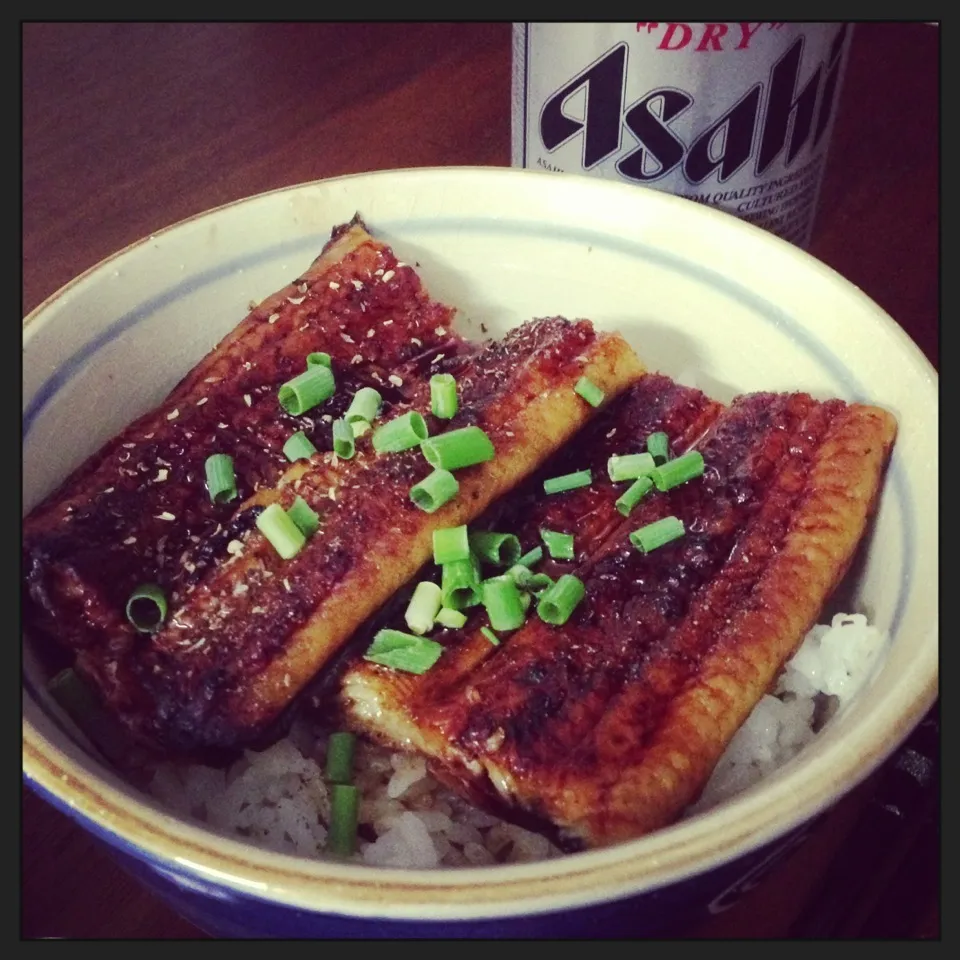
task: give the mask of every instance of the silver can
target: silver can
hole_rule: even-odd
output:
[[[603,177],[664,190],[724,210],[763,227],[804,248],[808,247],[852,34],[851,23],[726,22],[722,23],[639,22],[635,23],[526,23],[513,25],[512,165],[519,167]]]

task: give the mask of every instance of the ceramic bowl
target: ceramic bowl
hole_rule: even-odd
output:
[[[794,760],[730,802],[636,841],[540,863],[464,869],[406,871],[303,859],[272,853],[181,820],[120,779],[79,739],[44,692],[45,676],[27,641],[23,659],[23,772],[30,786],[110,845],[126,866],[200,928],[226,936],[343,937],[569,937],[636,936],[689,926],[726,907],[801,841],[818,816],[877,768],[907,736],[936,699],[938,668],[938,392],[936,373],[904,331],[861,291],[799,249],[726,214],[656,191],[587,178],[504,169],[442,168],[364,174],[305,184],[245,199],[180,222],[115,254],[59,290],[25,319],[23,337],[23,504],[25,512],[112,434],[162,399],[188,369],[246,314],[249,305],[284,285],[313,259],[335,226],[359,212],[372,232],[418,269],[432,295],[458,307],[461,333],[496,335],[535,315],[585,317],[627,336],[649,368],[692,382],[722,402],[746,391],[794,389],[883,405],[898,417],[899,432],[877,515],[844,590],[846,609],[864,613],[890,636],[879,667],[851,704]]]

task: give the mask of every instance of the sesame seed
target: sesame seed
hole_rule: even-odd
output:
[[[132,443],[126,443],[122,445],[125,449],[133,449],[136,445]]]
[[[383,322],[382,326],[388,326],[393,324],[393,319],[388,319],[384,321]]]
[[[266,612],[265,608],[261,606],[254,606],[251,610],[252,613],[257,614],[262,614]]]
[[[419,347],[420,346],[422,346],[422,342],[419,338],[413,337],[411,337],[409,341]]]
[[[431,362],[431,365],[439,362],[444,358],[445,354],[441,353],[435,356]]]
[[[447,331],[444,327],[438,326],[435,330],[435,334],[438,336],[445,336]]]
[[[308,289],[308,286],[306,282],[302,283],[298,286],[298,288],[299,292],[304,293],[306,293]]]
[[[388,282],[394,277],[395,273],[393,270],[388,270],[383,274],[382,279],[383,282]]]
[[[252,363],[249,361],[245,361],[243,365],[244,369],[248,370],[252,369]]]
[[[165,511],[160,514],[156,515],[156,519],[159,519],[167,521],[173,521],[176,519],[175,515],[167,511]]]
[[[176,419],[179,415],[179,410],[180,409],[176,408],[169,413],[168,413],[166,419],[171,420]]]
[[[268,318],[268,324],[274,324],[280,317],[279,313],[272,313]]]
[[[615,427],[605,434],[606,438],[610,438],[613,437],[616,432],[616,428]]]
[[[354,344],[355,342],[352,337],[345,333],[341,333],[340,335],[344,342],[351,344]]]
[[[395,374],[388,375],[388,381],[396,386],[402,386],[403,382],[402,378]]]
[[[321,416],[321,420],[326,423],[331,423],[333,419],[332,415],[328,414],[324,414]]]
[[[134,535],[126,538],[123,542],[124,545],[131,545],[137,541],[137,539]]]
[[[283,578],[283,584],[285,588],[288,593],[292,589],[288,579],[287,578]]]
[[[244,394],[243,398],[245,403],[249,408],[252,404],[252,400],[250,394]]]
[[[371,338],[375,335],[375,331],[372,327],[367,331],[367,335],[366,333],[367,338]]]
[[[290,304],[299,305],[303,303],[306,297],[298,297],[296,298],[292,297],[288,297],[287,300]]]
[[[167,478],[169,473],[167,469],[160,469],[154,479],[154,482],[164,482]]]
[[[228,424],[221,422],[220,421],[217,425],[218,428],[225,429],[228,427]]]
[[[229,554],[236,556],[242,555],[244,548],[243,543],[236,539],[232,539],[227,543],[226,549]]]
[[[289,687],[291,682],[290,674],[289,673],[285,673],[284,678],[284,685],[285,687]]]
[[[334,487],[330,487],[328,490],[328,496],[330,500],[336,501],[336,492]]]
[[[336,290],[340,289],[340,284],[335,281],[330,281],[328,285],[330,290]]]
[[[206,377],[204,382],[209,383],[215,383],[219,382],[221,378],[217,377],[208,377],[207,379]]]
[[[351,360],[351,364],[355,365],[360,363],[364,360],[361,354],[355,354]]]
[[[249,588],[246,583],[238,582],[234,587],[232,591],[234,596],[240,595],[244,593],[248,592]]]
[[[209,397],[204,397],[197,401],[196,407],[197,406],[201,406],[208,402]]]
[[[356,290],[359,290],[363,288],[363,282],[357,279],[352,279],[351,282]]]
[[[378,382],[382,383],[383,382],[381,376],[375,371],[371,373],[372,378],[373,378]]]
[[[408,266],[405,262],[397,261],[396,266],[398,269],[401,268]]]
[[[107,488],[103,491],[104,493],[105,494],[109,494],[115,491],[115,487],[112,486]]]
[[[308,322],[305,322],[297,329],[302,332],[308,328],[309,324]]]
[[[378,269],[374,271],[374,275],[377,276],[382,276],[384,272],[383,268],[378,268]]]

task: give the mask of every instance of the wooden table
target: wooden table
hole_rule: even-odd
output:
[[[290,184],[359,171],[429,165],[509,165],[510,28],[509,24],[171,23],[25,23],[23,29],[23,314],[79,273],[125,245],[182,218],[228,201]],[[865,291],[900,323],[936,366],[938,362],[939,283],[939,28],[924,24],[867,23],[857,26],[811,251]],[[909,775],[911,755],[902,753],[835,808],[799,854],[733,908],[689,935],[715,938],[814,937],[939,937],[939,848],[937,780]],[[197,938],[204,936],[122,872],[98,841],[25,789],[23,797],[22,937]],[[907,750],[936,759],[938,722],[931,714]]]

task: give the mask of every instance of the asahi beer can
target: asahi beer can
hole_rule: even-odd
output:
[[[632,23],[530,23],[513,25],[512,165],[520,167],[597,176],[660,189],[722,209],[761,226],[804,248],[808,247],[852,33],[852,24],[788,22],[640,22]]]

